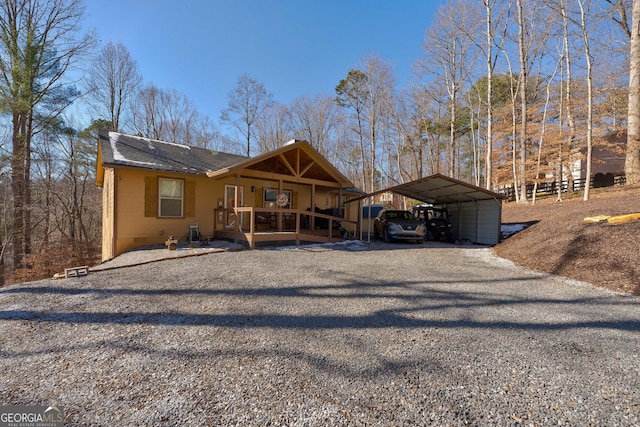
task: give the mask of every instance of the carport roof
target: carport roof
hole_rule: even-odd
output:
[[[450,204],[464,202],[483,200],[501,200],[506,198],[505,196],[446,176],[441,174],[435,174],[414,181],[370,193],[355,199],[349,200],[351,202],[374,196],[381,193],[387,192],[391,192],[415,199],[424,202],[434,204]]]

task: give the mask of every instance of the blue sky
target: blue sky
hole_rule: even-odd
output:
[[[239,76],[244,73],[261,82],[277,101],[287,105],[294,99],[304,95],[314,96],[319,93],[335,95],[335,87],[366,54],[378,55],[392,66],[399,86],[405,86],[411,78],[412,64],[421,56],[424,34],[434,12],[442,0],[383,1],[379,0],[167,0],[87,0],[86,27],[95,29],[101,42],[122,42],[137,62],[144,81],[165,89],[175,89],[193,100],[201,113],[217,121]]]

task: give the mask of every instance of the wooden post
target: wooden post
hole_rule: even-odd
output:
[[[315,183],[311,183],[311,210],[314,214],[315,212],[315,205],[316,207],[315,200],[315,196],[316,190]],[[315,216],[313,215],[311,216],[310,217],[310,226],[311,230],[315,230]]]
[[[237,212],[238,202],[239,190],[240,178],[239,174],[236,174],[235,184],[234,191],[234,204],[233,209],[235,216],[234,231],[239,233],[240,229],[240,216],[238,210]]]

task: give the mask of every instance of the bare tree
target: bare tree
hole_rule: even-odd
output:
[[[563,41],[566,77],[565,101],[563,105],[566,110],[566,117],[569,128],[569,132],[566,150],[568,154],[571,152],[575,143],[576,133],[576,129],[575,120],[573,112],[573,84],[572,61],[571,62],[572,52],[570,48],[568,24],[568,15],[565,3],[565,0],[560,0],[559,6],[562,17],[563,37]],[[562,141],[561,139],[559,150],[559,171],[558,176],[560,189],[562,185],[563,168],[562,161]],[[573,190],[573,176],[569,167],[570,186]],[[557,198],[561,199],[560,192]]]
[[[413,86],[408,90],[402,91],[396,96],[392,113],[394,121],[394,128],[397,135],[395,143],[395,154],[396,168],[399,175],[399,182],[423,178],[428,155],[426,144],[428,130],[431,126],[427,115],[428,103],[426,93],[422,87]]]
[[[640,182],[640,0],[633,0],[632,17],[632,26],[630,48],[629,92],[628,99],[628,117],[627,148],[625,164],[625,169],[626,179],[628,184],[635,184]]]
[[[164,134],[164,129],[165,123],[163,107],[163,98],[166,97],[161,89],[152,84],[141,89],[133,102],[132,115],[134,132],[140,134],[141,136],[153,139],[161,139]]]
[[[492,12],[494,1],[490,0],[483,0],[486,11],[486,42],[487,50],[486,55],[487,77],[487,126],[486,133],[487,137],[486,146],[485,169],[485,189],[492,190],[492,166],[493,144],[493,90],[492,86],[493,82],[493,55],[492,50],[494,42],[492,28]]]
[[[527,129],[528,118],[527,115],[527,109],[528,105],[527,100],[528,55],[529,53],[525,46],[525,22],[523,14],[522,0],[517,0],[518,45],[520,65],[519,82],[520,106],[520,157],[519,161],[520,187],[520,202],[526,203],[527,199],[526,161],[528,140]]]
[[[175,90],[162,90],[151,84],[142,88],[132,102],[132,124],[134,132],[148,138],[176,142],[187,145],[205,148],[221,148],[221,138],[217,129],[209,117],[200,114],[191,99]]]
[[[268,93],[262,83],[252,78],[246,73],[239,76],[236,85],[232,91],[228,93],[228,107],[221,112],[221,121],[231,126],[239,131],[246,138],[246,154],[249,158],[251,154],[252,132],[254,124],[258,121],[267,107],[272,104],[272,95]]]
[[[512,99],[512,133],[511,137],[512,153],[512,169],[516,202],[527,203],[527,184],[530,179],[528,153],[531,148],[531,138],[528,131],[528,126],[531,121],[529,106],[540,94],[540,84],[546,80],[545,75],[547,71],[545,59],[548,52],[548,44],[556,23],[555,16],[550,14],[544,3],[540,0],[516,0],[515,27],[512,37],[508,34],[507,39],[513,38],[518,53],[519,69],[515,71],[506,46],[502,47],[511,78],[516,80]]]
[[[350,126],[350,129],[357,135],[359,147],[360,168],[362,172],[362,190],[366,192],[368,183],[367,176],[372,167],[368,167],[365,155],[365,106],[367,93],[366,86],[367,75],[360,70],[352,69],[348,73],[346,78],[341,80],[335,89],[337,95],[336,100],[338,105],[351,113],[349,122],[353,122],[355,127]],[[352,152],[350,158],[354,158]]]
[[[459,95],[468,79],[479,51],[471,48],[476,44],[470,42],[468,34],[479,34],[480,14],[476,4],[461,0],[450,0],[437,9],[434,19],[434,24],[428,28],[423,45],[425,58],[419,65],[425,75],[440,75],[445,82],[449,100],[450,138],[447,153],[447,166],[448,174],[453,177],[457,176],[458,131],[458,121]]]
[[[185,95],[175,90],[166,90],[162,91],[161,102],[161,114],[164,123],[163,128],[164,132],[161,136],[161,139],[171,141],[192,145],[191,129],[194,121],[197,115],[197,111],[192,100]]]
[[[305,96],[295,99],[290,106],[290,116],[292,131],[295,136],[308,140],[311,145],[325,157],[330,160],[335,157],[335,144],[336,138],[335,134],[336,130],[338,115],[337,106],[332,97],[327,95],[317,95],[312,98]]]
[[[384,121],[389,117],[391,108],[393,104],[393,89],[395,85],[395,78],[390,66],[379,57],[374,55],[367,55],[364,59],[361,67],[367,76],[366,83],[365,113],[367,118],[369,135],[369,151],[371,170],[370,177],[371,181],[370,183],[372,191],[376,190],[376,182],[378,174],[376,172],[380,137],[384,126]]]
[[[190,136],[189,141],[189,145],[209,149],[222,150],[221,136],[219,131],[209,116],[199,114],[195,114],[192,120],[189,129]]]
[[[257,122],[255,123],[254,140],[257,146],[258,153],[265,153],[274,150],[282,145],[286,141],[292,139],[289,120],[289,109],[285,106],[279,103],[273,103],[267,107]]]
[[[619,25],[626,35],[629,40],[631,39],[631,28],[629,25],[628,12],[633,5],[634,1],[632,0],[606,0],[604,1],[610,5],[610,9],[613,13],[611,16],[611,18],[615,23]]]
[[[393,103],[394,76],[389,65],[377,56],[373,55],[366,55],[361,62],[360,67],[349,71],[346,79],[341,80],[336,89],[338,105],[351,112],[352,131],[357,135],[360,145],[360,151],[363,181],[363,188],[366,192],[368,187],[374,192],[380,171],[376,169],[378,165],[378,152],[381,148],[379,142],[385,120],[390,114],[390,109]]]
[[[99,118],[104,118],[111,122],[110,131],[120,131],[122,126],[121,121],[131,99],[135,96],[142,79],[136,63],[125,46],[121,42],[116,43],[108,42],[91,61],[86,82],[86,86],[91,103]]]
[[[30,185],[31,151],[31,139],[34,133],[34,119],[35,115],[56,116],[72,101],[74,95],[64,83],[63,77],[71,65],[92,45],[92,35],[78,36],[84,9],[80,0],[52,0],[44,2],[37,0],[4,0],[0,5],[0,101],[6,106],[12,117],[12,150],[11,173],[14,202],[13,244],[14,250],[13,260],[15,267],[21,266],[23,255],[31,250],[31,223],[30,215],[31,193]]]
[[[585,185],[583,197],[583,200],[588,200],[590,195],[590,185],[592,165],[592,148],[593,144],[592,140],[593,130],[593,81],[592,72],[593,66],[588,33],[587,22],[585,7],[585,0],[576,0],[580,9],[580,20],[579,25],[583,41],[583,46],[587,70],[587,74],[586,78],[587,82],[587,125],[586,136],[587,144],[586,167]]]

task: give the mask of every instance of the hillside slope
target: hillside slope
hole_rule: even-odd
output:
[[[509,203],[503,204],[502,223],[539,221],[526,229],[506,239],[494,248],[497,255],[529,268],[587,282],[604,288],[640,295],[640,219],[613,225],[605,221],[590,224],[584,221],[585,217],[603,215],[614,216],[640,212],[640,186],[592,190],[590,200],[584,201],[578,196],[563,195],[564,201],[556,202],[554,197],[536,200],[536,205]]]

